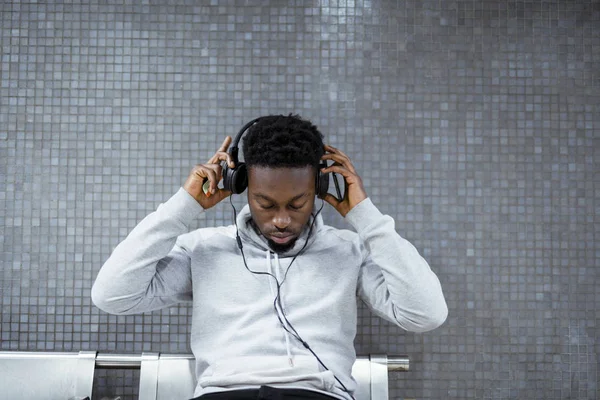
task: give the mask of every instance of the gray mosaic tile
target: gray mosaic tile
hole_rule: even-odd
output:
[[[411,371],[390,374],[390,398],[421,399],[597,399],[600,298],[597,291],[598,249],[598,125],[600,121],[600,29],[600,6],[597,1],[502,2],[498,1],[369,1],[363,0],[291,1],[263,4],[235,1],[122,2],[71,4],[9,0],[0,4],[1,83],[0,88],[0,337],[2,350],[70,350],[187,352],[191,310],[184,306],[139,316],[117,317],[104,314],[93,306],[88,293],[97,271],[113,249],[141,219],[176,191],[193,165],[209,157],[224,135],[234,135],[245,121],[262,114],[296,112],[316,122],[329,142],[350,154],[375,205],[395,218],[397,230],[417,247],[441,279],[450,310],[447,322],[439,329],[423,334],[408,333],[374,316],[360,303],[356,352],[410,355]],[[95,394],[137,396],[135,372],[108,371],[96,383]],[[231,210],[223,204],[197,221],[193,227],[231,223]],[[325,222],[345,227],[342,219],[325,207]]]

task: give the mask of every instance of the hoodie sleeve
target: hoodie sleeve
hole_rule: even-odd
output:
[[[374,313],[408,331],[421,332],[432,330],[443,324],[447,317],[448,310],[439,280],[435,274],[413,245],[399,235],[395,230],[395,222],[392,217],[382,214],[373,204],[369,197],[356,206],[346,215],[346,219],[356,230],[360,238],[363,261],[359,273],[357,293]]]
[[[189,225],[203,210],[199,203],[181,187],[168,201],[159,205],[156,211],[145,217],[115,249],[111,255],[101,268],[93,285],[91,295],[93,303],[103,311],[113,314],[131,314],[145,312],[163,308],[182,301],[191,301],[192,293],[189,247],[186,243],[186,234],[189,230]]]

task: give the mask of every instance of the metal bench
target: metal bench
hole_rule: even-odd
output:
[[[7,399],[64,399],[64,400],[91,397],[93,384],[95,366],[97,353],[86,351],[69,353],[59,352],[25,352],[3,351],[0,354],[0,397]]]
[[[194,359],[192,355],[161,354],[157,353],[127,354],[117,354],[90,352],[69,353],[49,352],[28,352],[0,351],[0,392],[8,399],[60,400],[92,398],[92,389],[95,369],[140,369],[139,400],[184,400],[192,398],[196,382],[194,371]],[[354,396],[358,400],[388,400],[388,370],[407,371],[409,367],[409,360],[407,356],[368,355],[358,357],[352,369],[352,374],[359,384]]]

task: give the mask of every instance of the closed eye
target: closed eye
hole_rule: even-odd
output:
[[[289,205],[289,207],[293,210],[299,210],[301,209],[306,205],[304,204],[300,206]],[[264,205],[260,205],[261,208],[266,210],[275,208],[274,207],[274,205],[270,205],[266,206]]]

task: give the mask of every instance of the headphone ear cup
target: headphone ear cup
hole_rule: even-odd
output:
[[[223,178],[223,183],[224,189],[230,191],[234,194],[241,194],[246,189],[248,184],[247,168],[244,162],[240,162],[232,169],[225,167]]]
[[[328,167],[325,161],[322,161],[319,165],[316,178],[316,191],[318,198],[322,199],[327,195],[329,187],[329,174],[321,172],[321,169]]]

